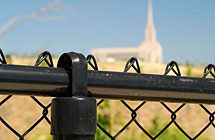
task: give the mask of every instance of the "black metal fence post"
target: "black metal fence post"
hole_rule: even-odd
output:
[[[70,94],[71,97],[58,97],[52,100],[51,120],[52,122],[51,129],[51,133],[53,136],[53,140],[95,140],[96,126],[96,100],[91,97],[87,97],[88,93],[87,82],[87,66],[85,57],[83,55],[75,53],[64,53],[60,58],[58,62],[58,67],[62,67],[66,69],[70,78],[70,86],[68,90],[65,94]]]

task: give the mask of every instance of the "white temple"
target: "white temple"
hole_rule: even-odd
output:
[[[91,52],[96,58],[99,61],[116,61],[127,60],[131,58],[131,57],[135,57],[139,60],[152,63],[162,63],[162,48],[160,44],[157,40],[156,35],[156,31],[153,20],[153,13],[152,4],[152,0],[148,0],[148,14],[147,23],[145,31],[145,40],[141,43],[139,47],[119,48],[106,48],[92,49]]]

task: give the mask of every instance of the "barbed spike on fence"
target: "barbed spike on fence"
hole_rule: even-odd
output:
[[[50,67],[54,67],[54,66],[51,53],[47,51],[45,51],[41,53],[38,57],[35,63],[35,66],[39,66],[41,63],[45,61],[48,66]],[[48,58],[50,59],[47,59]]]
[[[204,78],[206,78],[209,74],[210,73],[213,77],[214,79],[215,77],[215,65],[214,64],[210,64],[206,66],[204,70],[203,77]],[[213,71],[212,72],[212,70],[213,70]]]
[[[123,72],[128,72],[128,69],[129,71],[132,66],[133,68],[137,73],[141,73],[139,64],[137,58],[133,57],[129,59],[126,64]],[[135,65],[136,62],[136,67]]]
[[[168,63],[166,67],[164,75],[166,75],[171,71],[173,71],[177,76],[181,76],[181,73],[178,65],[177,62],[173,61],[172,61]],[[173,68],[176,67],[176,70]]]
[[[97,65],[97,62],[95,58],[92,54],[90,54],[87,56],[87,62],[94,70],[98,70],[98,65]],[[91,60],[93,60],[91,61]],[[93,62],[92,62],[93,61]]]

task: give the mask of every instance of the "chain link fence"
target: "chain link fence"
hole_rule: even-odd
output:
[[[35,97],[34,96],[30,96],[30,97],[34,103],[35,102],[38,106],[40,106],[42,110],[42,116],[29,128],[22,134],[21,134],[14,129],[8,122],[6,122],[2,116],[0,116],[0,120],[4,126],[8,128],[12,133],[17,136],[19,140],[24,140],[24,137],[27,135],[37,126],[44,120],[46,120],[49,125],[51,125],[51,121],[50,120],[47,116],[48,114],[48,110],[51,106],[51,103],[50,103],[47,105],[45,105],[41,102]],[[41,53],[35,63],[36,68],[37,67],[41,65],[44,61],[49,67],[54,67],[51,54],[49,52],[45,51],[46,52]],[[0,102],[0,106],[2,106],[4,104],[13,97],[12,95],[8,95]],[[0,52],[1,57],[0,62],[3,64],[7,64],[7,62],[3,53],[1,49]]]
[[[207,105],[199,104],[194,105],[199,106],[208,117],[208,120],[202,128],[195,134],[190,135],[178,121],[178,113],[182,110],[190,104],[182,103],[178,103],[178,108],[172,109],[166,102],[160,102],[160,104],[165,110],[169,115],[169,121],[165,123],[162,128],[156,129],[156,133],[148,129],[143,123],[138,120],[138,117],[146,118],[150,116],[140,116],[140,110],[144,110],[144,106],[150,101],[138,101],[134,106],[129,103],[132,101],[121,100],[109,109],[111,105],[108,99],[97,99],[97,107],[98,111],[97,118],[97,134],[96,139],[100,140],[103,139],[109,139],[113,140],[118,139],[126,139],[126,134],[127,136],[129,130],[135,125],[135,128],[141,130],[141,133],[145,135],[149,139],[153,140],[157,140],[161,139],[163,134],[172,126],[176,128],[181,135],[189,140],[199,139],[201,135],[205,134],[207,130],[212,127],[214,130],[215,126],[214,121],[214,116],[215,112],[207,108]],[[18,132],[13,126],[13,122],[7,122],[4,117],[0,116],[0,120],[3,125],[1,125],[0,129],[5,128],[9,129],[19,140],[24,140],[27,136],[33,129],[37,129],[37,127],[42,121],[46,121],[47,125],[51,125],[51,121],[48,116],[49,112],[48,110],[51,108],[51,103],[44,105],[40,100],[33,96],[29,96],[32,100],[34,102],[41,108],[42,115],[23,133]],[[124,106],[120,112],[127,112],[131,117],[125,117],[129,119],[117,126],[117,130],[114,131],[110,128],[114,128],[114,123],[111,123],[111,119],[114,119],[114,117],[110,117],[111,111],[116,111],[118,106]],[[35,63],[35,67],[39,67],[41,65],[45,65],[49,67],[54,67],[51,54],[46,51],[41,53]],[[138,61],[135,57],[130,58],[126,64],[123,72],[126,73],[132,69],[137,73],[141,73],[141,70]],[[167,64],[164,75],[168,75],[171,71],[179,78],[181,74],[178,64],[174,61],[172,61]],[[215,66],[211,64],[205,67],[205,69],[202,78],[206,78],[210,74],[215,79]],[[92,54],[86,57],[88,65],[94,70],[97,71],[99,70],[97,65],[96,60]],[[0,101],[0,107],[1,107],[14,97],[12,95],[8,95]],[[2,51],[0,49],[1,57],[0,62],[3,64],[7,64],[6,60]],[[135,138],[135,132],[132,132],[133,138]],[[168,139],[175,139],[171,137],[171,133]],[[101,107],[104,111],[100,112]],[[115,113],[116,117],[120,114]],[[211,136],[207,139],[213,139]],[[157,125],[156,122],[152,125]],[[24,102],[22,106],[25,106]],[[196,113],[198,117],[198,112],[196,112]],[[23,113],[22,116],[26,116]],[[8,136],[7,139],[11,139]],[[154,128],[157,126],[153,126]],[[119,136],[123,135],[123,137]],[[22,108],[19,109],[22,110]]]

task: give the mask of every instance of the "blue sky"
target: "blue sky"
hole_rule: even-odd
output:
[[[146,23],[147,13],[147,0],[63,0],[59,3],[64,5],[64,8],[60,7],[39,14],[33,18],[26,20],[14,30],[6,35],[0,38],[0,46],[5,53],[15,52],[19,54],[26,53],[30,54],[34,52],[46,49],[51,52],[59,55],[64,52],[73,51],[84,53],[86,55],[89,53],[91,48],[96,48],[105,47],[109,48],[114,47],[127,47],[138,46],[144,39],[144,31]],[[215,1],[211,0],[207,1],[197,0],[154,0],[153,3],[154,15],[154,19],[157,32],[157,38],[163,47],[164,61],[165,63],[171,60],[175,60],[183,64],[187,59],[194,63],[215,63],[215,57],[214,53],[215,49]],[[17,1],[11,0],[0,1],[0,29],[12,19],[17,18],[15,23],[8,26],[7,31],[11,27],[20,22],[28,16],[41,8],[53,3],[55,0],[38,0],[36,1],[22,0]]]

